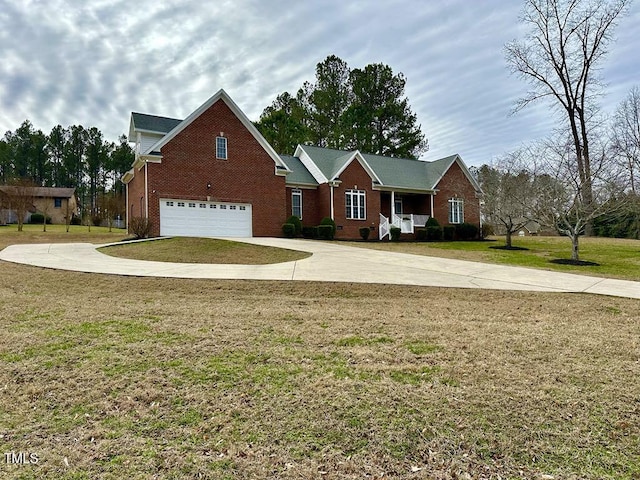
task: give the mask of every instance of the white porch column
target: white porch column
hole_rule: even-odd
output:
[[[335,220],[334,209],[334,188],[333,184],[330,184],[330,211],[331,219],[334,220]]]
[[[393,216],[395,213],[395,193],[392,189],[391,194],[391,202],[390,217],[393,222]]]
[[[430,213],[431,217],[434,217],[434,193],[432,193],[430,197],[430,209],[431,209]]]

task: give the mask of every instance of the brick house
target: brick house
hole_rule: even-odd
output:
[[[359,228],[365,226],[377,232],[379,238],[388,238],[390,225],[401,226],[403,233],[412,233],[432,215],[442,224],[468,222],[480,225],[479,203],[480,188],[460,157],[455,155],[432,162],[370,155],[356,151],[342,151],[303,145],[299,145],[292,156],[277,154],[255,127],[227,94],[221,90],[184,120],[132,113],[128,140],[135,143],[135,162],[122,179],[127,186],[127,218],[144,217],[152,221],[152,235],[237,237],[250,236],[280,236],[282,225],[291,214],[299,216],[305,225],[316,225],[325,217],[332,217],[337,225],[336,238],[359,238]]]

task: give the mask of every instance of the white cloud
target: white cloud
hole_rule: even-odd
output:
[[[431,143],[430,159],[458,152],[471,164],[483,163],[522,143],[544,135],[554,125],[545,106],[530,109],[515,116],[508,116],[515,99],[526,91],[526,85],[508,74],[503,55],[503,44],[521,35],[517,21],[521,3],[510,0],[453,0],[446,2],[418,2],[407,0],[380,3],[373,7],[371,2],[332,0],[322,2],[231,0],[213,2],[140,0],[134,3],[117,0],[23,2],[0,0],[0,132],[16,129],[26,117],[46,133],[56,124],[96,126],[112,141],[127,129],[131,110],[184,118],[220,88],[225,88],[249,117],[254,119],[283,91],[295,93],[305,80],[314,80],[315,65],[331,53],[340,56],[353,68],[380,61],[406,75],[409,101]],[[602,73],[609,86],[604,108],[613,109],[637,79],[639,42],[633,28],[640,19],[640,6],[634,6],[628,17],[622,19]]]

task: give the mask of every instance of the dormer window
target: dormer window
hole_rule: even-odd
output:
[[[217,137],[216,138],[216,158],[218,159],[222,159],[226,160],[227,158],[227,138],[219,136]]]

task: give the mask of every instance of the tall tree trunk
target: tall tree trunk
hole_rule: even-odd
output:
[[[507,229],[506,234],[506,238],[505,240],[507,249],[512,247],[512,233],[510,229]]]

